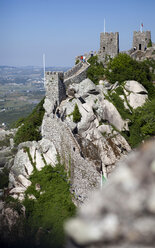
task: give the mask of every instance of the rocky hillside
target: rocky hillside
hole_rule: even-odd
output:
[[[147,91],[142,85],[135,81],[126,81],[120,89],[118,83],[111,85],[107,82],[101,82],[96,86],[90,79],[86,79],[78,84],[73,84],[69,86],[67,91],[68,97],[59,104],[53,115],[52,106],[49,96],[53,93],[48,91],[44,102],[45,113],[42,124],[42,138],[39,142],[34,141],[21,143],[18,147],[18,152],[15,158],[13,166],[11,168],[9,177],[10,183],[10,194],[15,198],[24,199],[24,191],[30,184],[28,177],[32,174],[34,167],[34,163],[37,170],[41,170],[46,164],[50,164],[54,166],[57,162],[57,154],[59,154],[62,161],[65,165],[72,184],[71,189],[74,192],[77,203],[83,202],[87,197],[88,191],[92,188],[99,187],[100,181],[100,172],[103,171],[104,177],[107,178],[115,166],[117,161],[131,150],[130,146],[126,140],[122,135],[123,132],[129,131],[128,123],[131,123],[129,118],[123,119],[113,102],[113,97],[119,89],[121,93],[119,99],[124,99],[124,108],[130,116],[130,109],[134,109],[143,105],[148,98]],[[79,112],[79,120],[77,117]]]
[[[46,72],[46,82],[45,86],[46,92],[45,98],[36,108],[31,115],[24,120],[19,122],[18,130],[8,132],[15,135],[14,142],[8,143],[8,147],[4,145],[2,148],[2,153],[8,152],[6,156],[2,156],[1,165],[3,171],[2,177],[4,182],[1,187],[0,218],[7,231],[3,232],[2,225],[0,231],[2,234],[2,241],[10,239],[15,245],[18,237],[21,243],[24,237],[31,240],[31,246],[42,245],[41,236],[48,240],[47,247],[52,244],[55,245],[52,237],[55,235],[60,242],[60,248],[64,240],[62,228],[64,220],[69,216],[73,215],[75,207],[72,202],[77,206],[87,202],[89,192],[101,187],[102,181],[108,178],[113,171],[118,161],[128,155],[132,148],[136,146],[147,138],[155,135],[155,126],[154,122],[155,110],[155,91],[152,83],[153,79],[153,74],[151,74],[148,63],[140,64],[134,61],[126,55],[120,55],[105,65],[100,64],[95,57],[90,59],[86,65],[78,65],[72,70],[65,75],[61,72]],[[21,225],[21,233],[16,233],[15,240],[9,237],[18,221]],[[28,227],[23,226],[23,219],[27,219]],[[55,219],[54,215],[56,209],[59,209]],[[61,229],[62,236],[58,237]],[[25,234],[26,229],[30,231]],[[57,227],[58,220],[61,220]]]

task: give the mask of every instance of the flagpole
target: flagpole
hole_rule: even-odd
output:
[[[104,19],[104,35],[105,33],[105,17]]]
[[[44,76],[44,86],[45,84],[45,54],[43,54],[43,64]]]

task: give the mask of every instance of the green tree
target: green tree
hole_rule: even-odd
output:
[[[90,58],[89,57],[88,61],[90,64],[90,66],[87,71],[87,77],[91,80],[96,84],[97,84],[100,82],[98,81],[104,78],[104,67],[102,63],[100,62],[99,64],[98,59],[98,57],[96,56],[94,56]]]
[[[128,137],[126,137],[129,143],[132,147],[136,147],[138,145],[144,140],[149,138],[155,136],[155,99],[154,99],[151,101],[146,102],[143,106],[138,108],[134,110],[133,114],[133,118],[131,123],[129,125],[129,129],[130,131]]]
[[[148,48],[151,47],[152,47],[152,43],[151,39],[150,39],[147,46]]]
[[[75,104],[74,111],[72,112],[73,118],[73,122],[77,123],[80,122],[81,118],[81,113],[80,112],[77,104]]]
[[[120,54],[113,59],[109,62],[107,68],[105,72],[106,77],[109,81],[111,83],[115,83],[117,80],[121,85],[124,81],[129,80],[133,80],[137,81],[143,85],[148,91],[149,97],[151,98],[155,97],[155,88],[152,83],[152,75],[150,71],[148,63],[146,61],[142,62],[136,62],[138,61],[132,59],[129,55],[120,53]]]

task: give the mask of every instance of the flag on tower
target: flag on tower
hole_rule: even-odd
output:
[[[143,23],[141,23],[140,28],[141,34],[143,30]]]

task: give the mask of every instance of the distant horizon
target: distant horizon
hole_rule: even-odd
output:
[[[147,2],[143,0],[116,0],[112,0],[108,2],[105,0],[81,0],[77,1],[67,0],[44,0],[28,0],[24,1],[18,0],[0,0],[0,26],[1,34],[0,57],[0,65],[10,65],[16,67],[33,65],[34,66],[42,66],[42,56],[44,52],[46,56],[46,67],[72,67],[75,62],[75,57],[81,54],[87,53],[91,51],[99,51],[100,45],[100,33],[104,31],[104,18],[106,22],[105,29],[106,32],[119,32],[119,45],[120,51],[129,50],[132,46],[133,32],[140,29],[141,22],[143,23],[144,31],[149,30],[151,31],[152,41],[155,42],[155,28],[154,30],[155,18],[154,12],[155,6],[155,0],[149,0]]]
[[[21,67],[34,67],[41,68],[44,66],[38,65],[16,65],[18,66],[14,65],[0,65],[0,67],[16,67],[14,68],[18,67],[16,68]],[[48,65],[50,66],[45,66],[45,68],[53,67],[54,68],[60,68],[58,67],[63,68],[68,68],[72,66],[60,66],[62,65],[58,66],[60,65],[56,66],[51,65],[53,66]]]

